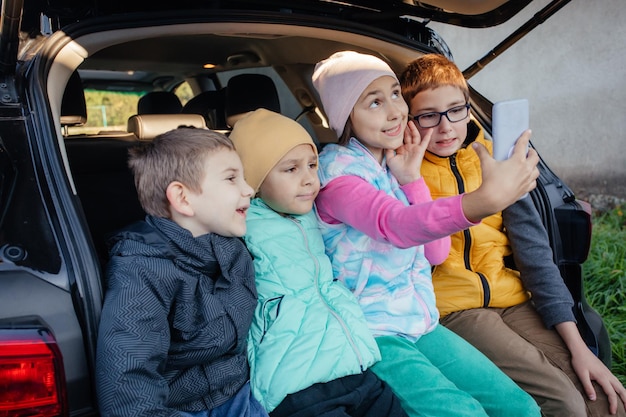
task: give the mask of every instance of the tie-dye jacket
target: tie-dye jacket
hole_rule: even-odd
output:
[[[374,239],[345,223],[331,224],[319,219],[327,253],[332,260],[334,276],[345,283],[358,299],[374,336],[399,335],[414,341],[435,328],[439,319],[431,277],[431,266],[424,254],[424,247],[420,245],[407,248],[399,248],[386,241]],[[379,190],[409,205],[407,198],[395,178],[386,168],[385,164],[379,164],[367,149],[352,137],[347,146],[328,144],[320,154],[320,180],[323,187],[335,178],[348,175],[362,178]]]

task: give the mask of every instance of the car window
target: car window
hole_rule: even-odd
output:
[[[129,117],[136,113],[138,100],[146,92],[126,92],[90,89],[85,89],[85,95],[87,110],[87,123],[82,126],[70,127],[69,134],[93,134],[104,131],[126,130],[127,121]]]
[[[140,98],[151,90],[143,90],[135,86],[126,90],[113,86],[88,87],[84,90],[87,109],[87,122],[81,126],[69,126],[68,135],[93,134],[105,132],[126,131],[128,119],[137,112],[137,105]],[[300,117],[303,109],[278,73],[271,67],[253,69],[227,71],[216,74],[220,85],[226,86],[230,78],[241,73],[259,73],[269,76],[274,82],[279,96],[281,111],[284,115],[298,120],[311,135],[315,138],[314,130],[306,117]],[[180,100],[183,105],[196,95],[188,82],[183,82],[173,91]]]
[[[174,92],[180,100],[183,106],[194,96],[194,94],[191,87],[188,82],[182,82],[174,91]]]
[[[122,91],[110,89],[102,89],[88,88],[84,90],[87,109],[87,123],[82,126],[70,126],[68,132],[71,135],[86,134],[96,134],[100,132],[113,131],[126,131],[128,118],[137,113],[137,104],[140,98],[149,91]],[[189,84],[185,82],[178,86],[174,92],[178,97],[183,105],[194,95]]]

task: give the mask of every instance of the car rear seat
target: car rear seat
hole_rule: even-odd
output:
[[[106,236],[111,232],[145,216],[137,197],[133,178],[127,163],[128,149],[140,143],[134,135],[127,133],[121,134],[113,133],[109,136],[105,134],[65,136],[65,148],[73,180],[93,242],[102,266],[104,266],[108,258],[106,243]],[[70,78],[64,94],[61,111],[61,124],[66,132],[68,127],[83,124],[88,120],[83,87],[77,72]]]
[[[96,138],[72,139],[66,140],[66,150],[74,182],[92,238],[102,266],[108,261],[108,251],[106,245],[106,239],[108,234],[134,221],[142,219],[145,214],[139,203],[132,174],[127,164],[129,148],[139,145],[139,141],[120,140],[116,138],[100,137]]]
[[[128,120],[127,125],[127,131],[135,135],[139,141],[148,141],[153,139],[158,135],[167,131],[183,126],[201,128],[206,128],[205,120],[203,116],[198,114],[186,114],[180,113],[178,114],[139,114],[131,116]]]
[[[133,132],[121,134],[76,135],[65,137],[65,147],[73,179],[98,257],[103,268],[108,259],[107,237],[113,232],[133,222],[145,218],[145,213],[139,203],[132,173],[128,165],[128,149],[141,145],[155,136],[168,130],[183,125],[204,126],[204,119],[198,115],[162,115],[142,115],[133,119]],[[73,84],[66,87],[61,113],[62,125],[85,123],[87,114],[85,106],[84,94],[80,80],[75,78]]]

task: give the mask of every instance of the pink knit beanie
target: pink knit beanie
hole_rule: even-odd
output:
[[[342,134],[351,112],[359,97],[371,82],[382,76],[391,76],[397,79],[396,75],[387,63],[374,56],[351,51],[341,51],[335,53],[328,58],[317,63],[312,76],[313,83],[320,96],[323,108],[329,120],[330,126],[336,133],[339,138]]]

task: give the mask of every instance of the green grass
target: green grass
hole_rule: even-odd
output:
[[[590,255],[583,266],[585,278],[585,293],[588,302],[603,318],[612,343],[612,371],[625,386],[626,384],[626,217],[624,213],[626,207],[617,205],[616,209],[593,215],[593,231]]]

